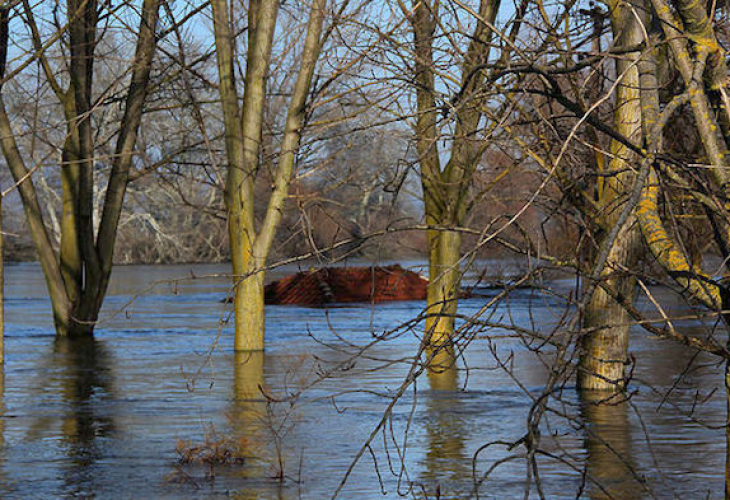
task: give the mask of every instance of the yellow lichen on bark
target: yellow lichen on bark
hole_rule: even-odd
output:
[[[696,272],[666,229],[660,216],[658,203],[659,187],[657,174],[653,169],[643,190],[637,209],[637,217],[647,245],[654,256],[667,271],[675,275],[676,281],[682,286],[694,297],[709,307],[718,308],[721,302],[718,288],[708,281],[703,274],[693,277]]]

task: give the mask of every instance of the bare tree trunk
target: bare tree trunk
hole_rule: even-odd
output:
[[[236,352],[234,356],[233,406],[232,411],[234,418],[234,428],[245,448],[241,451],[247,456],[259,458],[267,452],[268,437],[265,432],[267,409],[267,404],[263,393],[266,383],[264,374],[265,358],[265,352]]]
[[[304,120],[307,100],[317,62],[322,46],[321,37],[325,14],[325,0],[315,0],[311,7],[301,62],[288,111],[278,166],[274,179],[274,190],[268,201],[266,213],[259,231],[256,230],[253,211],[255,203],[253,185],[259,164],[264,109],[266,100],[266,78],[271,60],[272,44],[278,13],[279,0],[261,0],[251,5],[249,12],[249,37],[243,103],[243,107],[239,108],[233,61],[234,53],[234,36],[230,27],[228,2],[224,0],[212,0],[220,86],[220,93],[224,118],[226,149],[228,164],[226,184],[226,201],[234,287],[233,305],[235,318],[234,347],[236,351],[264,349],[265,328],[264,303],[264,268],[278,228],[296,162]]]
[[[431,349],[446,350],[452,350],[451,342],[454,332],[461,278],[460,259],[461,238],[459,233],[454,231],[441,231],[435,233],[434,237],[429,241],[429,261],[431,265],[431,277],[427,291],[427,310],[426,331],[429,338],[429,345]]]
[[[235,329],[234,346],[235,351],[256,351],[264,349],[265,315],[264,292],[264,272],[258,272],[239,282],[234,298]]]
[[[579,362],[578,385],[581,389],[618,391],[624,387],[625,369],[628,363],[628,349],[632,319],[623,305],[616,301],[614,297],[599,285],[594,292],[591,302],[587,305],[583,321],[583,328],[588,331],[581,338],[581,354]],[[605,272],[602,277],[605,281],[604,286],[611,289],[616,295],[623,297],[629,303],[633,302],[636,280],[623,272],[620,266],[625,266],[628,270],[637,262],[642,243],[641,236],[635,221],[629,220],[619,234],[610,252]]]
[[[454,102],[455,123],[453,141],[450,159],[442,170],[437,143],[440,137],[436,99],[435,66],[433,47],[435,32],[439,24],[439,2],[416,2],[412,12],[404,10],[404,15],[409,16],[414,35],[415,72],[414,79],[417,101],[417,114],[415,131],[424,200],[426,223],[432,228],[428,230],[430,284],[428,284],[426,334],[432,349],[453,353],[452,343],[455,330],[455,319],[461,285],[460,252],[461,238],[456,229],[463,224],[467,214],[469,187],[484,147],[483,141],[479,136],[482,99],[492,36],[491,26],[494,22],[500,5],[500,0],[481,0],[478,12],[474,12],[476,24],[461,65],[462,87],[459,100]]]
[[[629,303],[633,301],[636,280],[622,270],[633,268],[639,258],[642,244],[641,237],[636,219],[632,217],[624,226],[611,249],[601,279],[603,283],[597,287],[586,307],[583,319],[583,327],[586,332],[581,338],[581,347],[578,376],[578,387],[588,390],[621,390],[624,385],[624,374],[627,363],[631,318],[625,308],[612,297],[603,287],[609,288],[614,294],[622,297]],[[639,78],[638,68],[632,63],[640,57],[640,53],[632,52],[616,62],[616,69],[623,82],[617,87],[614,116],[614,129],[636,143],[640,141],[642,129]],[[597,215],[603,234],[607,234],[619,215],[627,193],[631,192],[634,174],[618,173],[599,183],[598,202],[602,212]],[[616,46],[637,46],[643,39],[643,28],[627,4],[617,2],[609,7]],[[626,146],[613,139],[610,146],[611,154],[609,172],[623,172],[630,162],[637,158]]]

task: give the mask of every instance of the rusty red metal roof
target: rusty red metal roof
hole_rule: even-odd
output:
[[[415,272],[407,270],[398,265],[382,267],[327,267],[297,273],[271,283],[265,287],[265,304],[292,304],[314,306],[337,303],[370,302],[374,303],[397,300],[425,300],[428,281]]]

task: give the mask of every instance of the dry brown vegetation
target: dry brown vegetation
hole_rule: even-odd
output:
[[[174,451],[179,455],[177,467],[190,465],[206,467],[206,477],[211,480],[215,478],[215,467],[222,465],[242,465],[248,457],[244,454],[249,447],[246,437],[240,436],[233,436],[219,433],[211,424],[205,431],[201,442],[196,442],[179,438]]]

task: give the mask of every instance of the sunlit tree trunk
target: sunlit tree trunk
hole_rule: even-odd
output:
[[[311,7],[301,62],[288,110],[277,170],[274,175],[274,190],[269,199],[265,216],[258,231],[254,218],[254,181],[260,166],[261,139],[263,130],[263,116],[266,100],[266,79],[271,61],[272,46],[278,14],[279,0],[260,0],[250,4],[243,105],[239,107],[234,65],[234,51],[235,41],[229,16],[229,6],[227,0],[212,0],[213,15],[227,158],[226,201],[233,276],[234,294],[233,300],[235,333],[234,348],[239,351],[264,349],[264,268],[281,220],[281,216],[296,162],[304,121],[308,95],[323,42],[321,38],[325,12],[325,0],[315,0]]]
[[[459,233],[451,231],[434,231],[432,236],[429,240],[429,252],[430,274],[433,278],[429,282],[427,290],[427,297],[428,315],[426,325],[426,331],[431,337],[431,347],[442,352],[430,354],[434,357],[434,366],[444,365],[444,369],[448,367],[453,349],[451,342],[455,327],[455,317],[457,310],[458,296],[460,292],[461,274],[460,262],[461,258],[460,248],[461,244],[461,238]]]
[[[263,271],[257,272],[252,270],[254,274],[242,280],[237,284],[234,299],[235,330],[234,349],[240,351],[264,350],[265,319],[264,288],[263,284],[264,278]]]
[[[462,84],[459,101],[454,103],[454,130],[449,161],[442,167],[437,144],[441,137],[438,122],[438,107],[436,103],[435,66],[433,55],[434,35],[439,23],[439,2],[416,2],[412,11],[404,11],[411,21],[414,37],[414,81],[417,103],[415,131],[425,209],[425,219],[428,227],[429,286],[427,296],[427,317],[425,331],[431,349],[441,351],[435,355],[431,353],[433,359],[442,359],[446,353],[452,352],[456,313],[461,286],[461,237],[457,229],[465,222],[469,204],[468,191],[485,145],[478,132],[483,115],[479,107],[485,105],[483,101],[486,71],[489,60],[492,31],[490,27],[495,21],[500,4],[499,0],[482,0],[476,15],[474,32],[470,36],[470,42],[461,64]]]
[[[243,353],[239,351],[234,354],[233,414],[236,434],[241,437],[241,441],[246,447],[240,451],[247,457],[262,458],[267,454],[267,441],[265,433],[266,403],[264,392],[266,385],[264,370],[265,353],[252,351]]]
[[[578,375],[579,388],[591,390],[620,390],[624,384],[624,373],[627,362],[631,317],[621,303],[617,302],[612,295],[621,296],[628,304],[633,301],[636,280],[625,272],[638,262],[642,245],[641,236],[635,217],[630,218],[620,232],[610,251],[601,279],[602,283],[596,288],[584,312],[583,325],[585,332],[581,338],[581,350]],[[630,152],[629,148],[614,139],[610,146],[611,160],[608,165],[609,172],[617,172],[598,182],[598,201],[599,211],[597,219],[603,236],[607,235],[619,216],[623,205],[632,189],[634,176],[627,167],[636,160],[636,155]],[[639,72],[635,63],[640,56],[640,52],[630,52],[616,62],[616,72],[623,81],[617,86],[614,116],[614,127],[616,131],[636,144],[641,144],[641,110],[639,88]],[[615,44],[620,47],[638,46],[642,41],[643,28],[627,3],[619,1],[609,5]]]
[[[635,222],[630,220],[619,234],[610,252],[606,268],[602,276],[603,284],[597,288],[585,310],[583,321],[583,327],[586,332],[581,338],[581,353],[579,365],[578,385],[581,389],[594,390],[621,390],[624,385],[624,379],[628,358],[631,318],[624,306],[613,297],[615,293],[629,303],[633,301],[636,281],[620,269],[630,269],[638,260],[642,243],[640,233]],[[611,288],[612,294],[608,293],[602,286]]]

